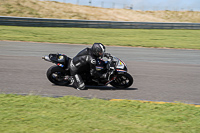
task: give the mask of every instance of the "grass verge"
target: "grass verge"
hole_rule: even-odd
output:
[[[144,103],[137,101],[130,101],[126,100],[122,101],[109,101],[97,99],[87,99],[69,96],[58,98],[45,97],[37,96],[27,96],[4,94],[0,94],[0,133],[8,133],[26,132],[30,133],[34,132],[51,133],[57,132],[62,133],[72,133],[76,132],[81,133],[89,133],[93,132],[106,133],[116,132],[133,133],[159,133],[163,132],[168,133],[195,133],[200,132],[200,126],[199,128],[200,120],[200,108],[188,105],[182,104],[172,104],[168,103],[164,104]]]
[[[0,26],[0,40],[26,41],[41,42],[63,43],[80,44],[92,44],[95,42],[100,42],[106,45],[124,46],[143,47],[166,48],[171,48],[192,49],[200,49],[200,40],[199,38],[200,34],[200,30],[170,30],[136,29],[105,29],[83,28],[63,28],[41,27],[28,27],[6,26]]]

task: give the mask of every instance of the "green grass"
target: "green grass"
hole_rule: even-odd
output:
[[[98,99],[87,99],[69,96],[58,98],[45,97],[37,96],[28,96],[14,95],[0,94],[0,132],[3,133],[73,133],[90,133],[94,132],[101,133],[167,133],[200,133],[200,108],[193,106],[179,103],[177,104],[165,103],[167,104],[142,103],[137,101],[130,101],[126,100],[122,101],[109,101]]]
[[[169,48],[197,49],[200,49],[200,30],[169,30],[135,29],[105,29],[83,28],[53,28],[45,27],[47,28],[41,27],[27,27],[5,26],[0,26],[0,40],[28,41],[41,42],[65,43],[78,44],[92,44],[95,42],[100,42],[106,45],[126,46],[141,47]]]

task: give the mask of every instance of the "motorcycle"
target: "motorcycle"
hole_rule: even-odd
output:
[[[109,56],[107,60],[101,59],[97,59],[96,69],[100,74],[108,73],[108,76],[105,78],[95,78],[91,76],[89,71],[81,73],[80,74],[83,80],[86,85],[95,86],[105,86],[109,84],[116,88],[124,89],[130,87],[133,83],[133,79],[131,75],[127,72],[127,67],[125,63],[121,60],[118,58],[114,56]],[[70,74],[70,63],[72,60],[71,58],[63,54],[56,53],[58,54],[51,54],[41,57],[46,61],[48,61],[56,64],[57,65],[52,66],[47,70],[46,75],[49,81],[56,85],[65,86],[70,85],[73,81]]]

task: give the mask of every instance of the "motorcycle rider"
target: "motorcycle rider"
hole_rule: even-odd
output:
[[[85,84],[82,79],[79,73],[86,71],[90,71],[91,76],[92,76],[96,78],[105,78],[107,77],[107,73],[101,74],[100,73],[96,71],[96,67],[97,59],[99,58],[103,58],[104,54],[106,54],[106,56],[110,56],[110,54],[109,53],[105,53],[105,46],[101,43],[94,43],[91,48],[86,48],[79,52],[72,60],[70,64],[70,71],[72,78],[74,81],[73,85],[77,90],[81,90],[85,89]]]

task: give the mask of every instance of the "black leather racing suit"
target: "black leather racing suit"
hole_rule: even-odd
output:
[[[91,76],[95,76],[99,75],[97,71],[96,70],[96,61],[97,57],[95,57],[92,53],[91,49],[90,48],[86,48],[84,49],[77,54],[72,60],[70,64],[70,70],[71,76],[72,76],[74,80],[74,84],[73,84],[75,88],[80,89],[84,89],[85,87],[85,85],[80,75],[78,74],[82,72],[89,71],[91,75]]]

